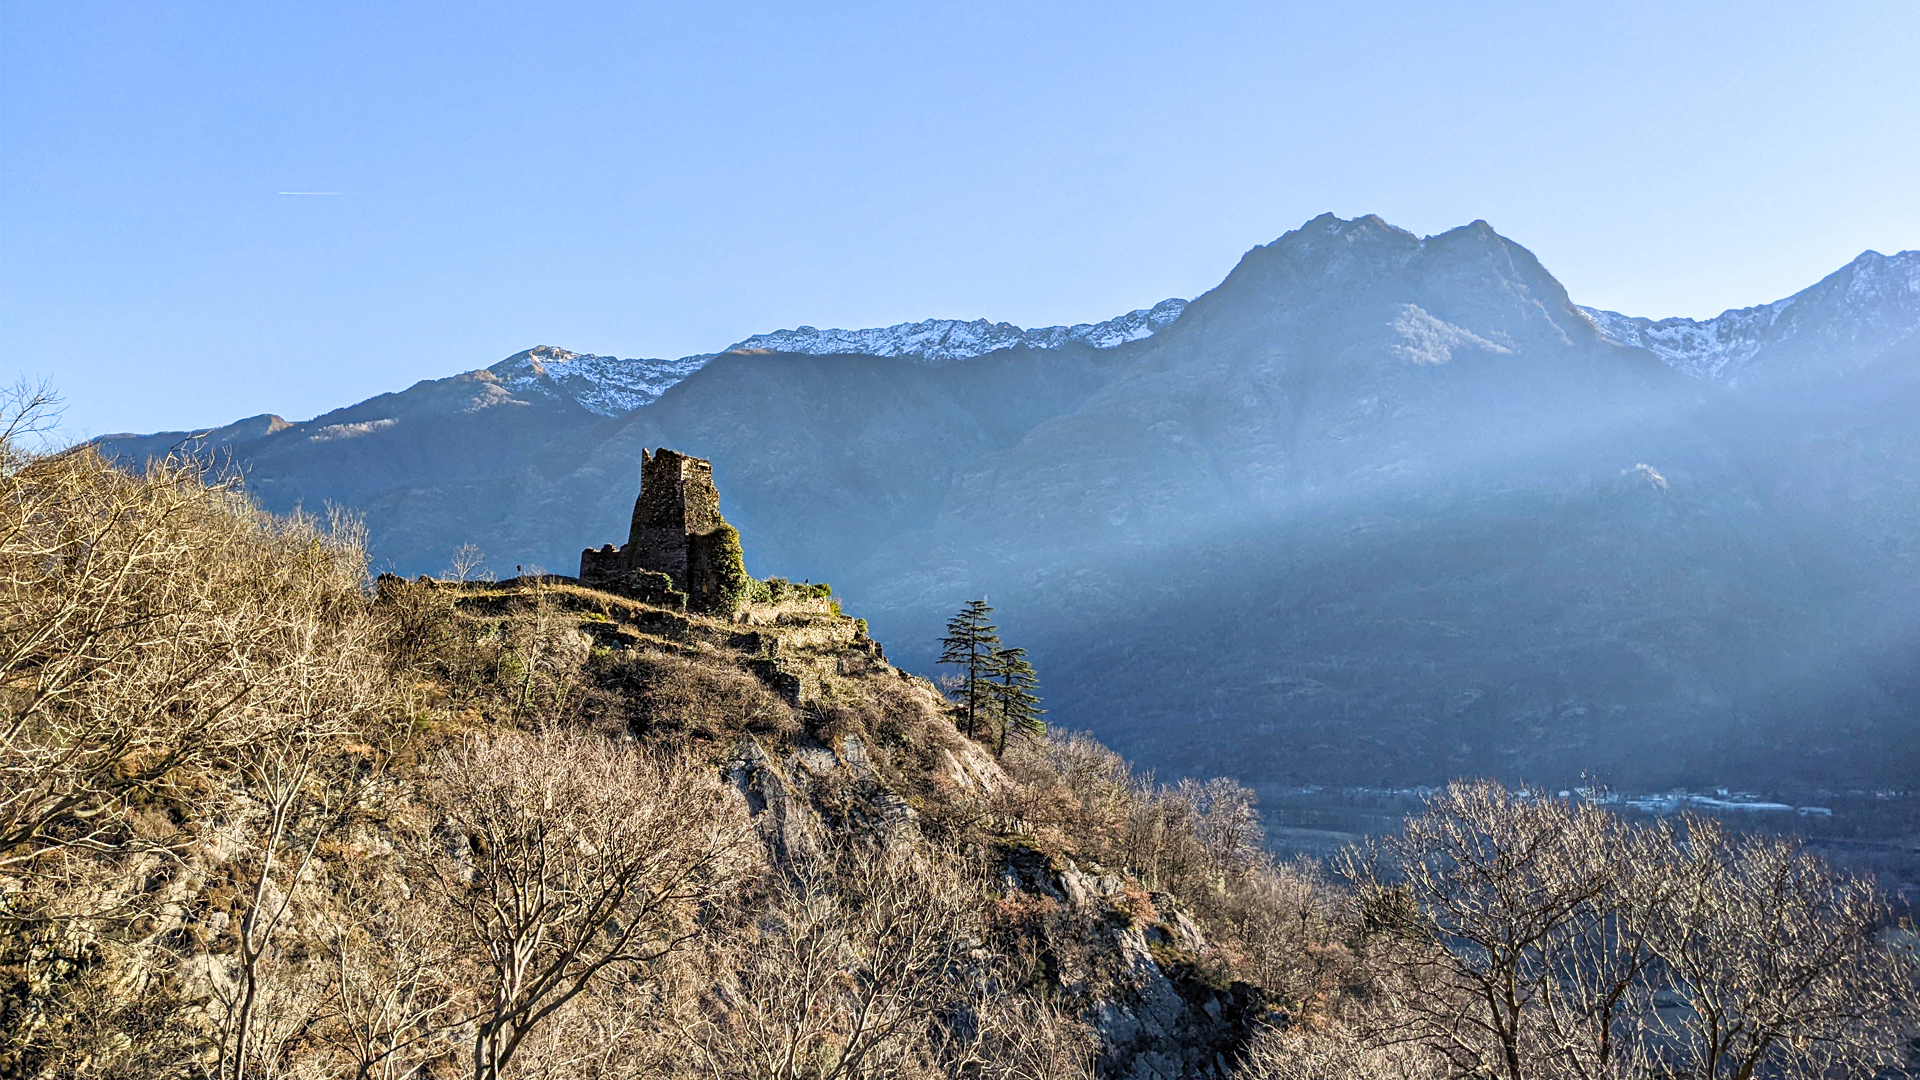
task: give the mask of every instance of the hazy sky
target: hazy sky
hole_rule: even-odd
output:
[[[931,3],[201,3],[0,0],[0,372],[51,376],[67,398],[70,435],[199,426],[270,410],[296,419],[429,378],[487,365],[535,343],[624,356],[680,356],[795,324],[857,327],[930,317],[984,317],[1031,325],[1095,320],[1214,286],[1241,254],[1323,211],[1379,215],[1422,234],[1481,218],[1537,253],[1581,302],[1647,315],[1706,315],[1796,292],[1866,249],[1920,248],[1920,3],[1687,3]]]

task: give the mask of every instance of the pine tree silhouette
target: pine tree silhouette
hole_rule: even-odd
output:
[[[1044,711],[1038,707],[1041,699],[1034,693],[1038,686],[1037,675],[1027,658],[1027,651],[1023,648],[995,649],[988,669],[987,690],[998,725],[995,757],[1003,756],[1010,732],[1037,739],[1045,731],[1045,723],[1041,718]]]
[[[966,735],[973,737],[989,691],[985,679],[999,644],[996,626],[987,620],[994,609],[981,599],[969,601],[961,611],[948,620],[939,663],[963,666],[966,673],[963,694]]]

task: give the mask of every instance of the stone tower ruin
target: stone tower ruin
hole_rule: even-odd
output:
[[[617,549],[611,544],[583,551],[579,577],[584,585],[630,594],[652,602],[663,602],[667,585],[699,605],[720,587],[715,575],[713,538],[728,527],[721,514],[710,462],[661,448],[648,455],[643,449],[640,492],[634,507],[627,543]]]

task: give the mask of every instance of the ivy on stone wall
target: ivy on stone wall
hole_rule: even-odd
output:
[[[705,585],[692,599],[700,610],[712,613],[731,613],[747,600],[755,582],[745,571],[741,542],[737,530],[723,522],[713,531],[697,540],[706,547],[706,562],[709,572]]]

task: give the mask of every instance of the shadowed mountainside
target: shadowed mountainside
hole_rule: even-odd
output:
[[[1109,348],[1008,349],[962,360],[722,353],[643,408],[610,417],[482,371],[425,384],[297,425],[255,417],[204,439],[240,464],[269,509],[337,502],[366,514],[376,558],[406,573],[440,569],[458,543],[475,540],[502,570],[520,563],[571,573],[580,548],[623,536],[642,447],[669,446],[712,460],[754,569],[829,580],[913,668],[928,670],[940,617],[967,597],[987,595],[1042,669],[1054,722],[1086,728],[1162,771],[1230,774],[1254,783],[1422,783],[1473,771],[1565,783],[1586,770],[1621,785],[1798,783],[1850,787],[1902,782],[1920,769],[1916,532],[1920,532],[1919,293],[1906,256],[1861,258],[1798,297],[1697,330],[1740,345],[1737,377],[1720,378],[1682,329],[1578,308],[1534,257],[1481,222],[1423,239],[1379,221],[1325,216],[1247,255],[1224,282],[1151,337]],[[180,441],[180,434],[105,439],[111,452],[136,461]]]

